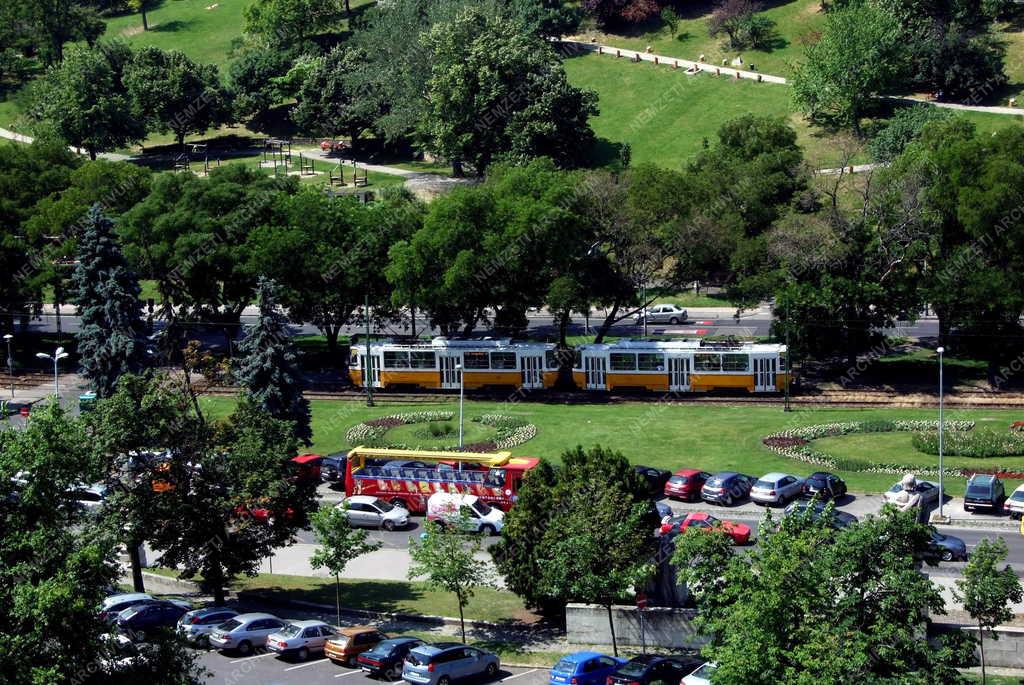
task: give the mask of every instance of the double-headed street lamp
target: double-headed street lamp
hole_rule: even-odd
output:
[[[59,372],[58,367],[59,361],[69,356],[63,347],[58,347],[52,355],[44,353],[37,353],[35,357],[52,361],[54,366],[54,380],[55,396],[59,403]]]
[[[14,400],[14,381],[13,366],[12,345],[13,335],[9,334],[5,334],[3,338],[6,343],[7,351],[7,365],[9,374],[11,399]]]

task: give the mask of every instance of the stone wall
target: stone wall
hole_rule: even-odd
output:
[[[643,610],[644,634],[647,645],[669,648],[699,648],[706,640],[698,636],[691,622],[697,611],[690,609],[673,609],[656,607]],[[597,645],[612,644],[606,608],[599,605],[570,603],[566,608],[566,629],[568,642],[585,645]],[[624,645],[638,645],[642,644],[639,613],[634,606],[614,606],[612,611],[617,641]]]

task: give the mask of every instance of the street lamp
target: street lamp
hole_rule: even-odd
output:
[[[7,348],[7,365],[9,374],[11,398],[13,400],[15,395],[14,392],[13,358],[12,353],[12,343],[13,335],[9,334],[4,334],[3,339],[5,340]]]
[[[59,361],[69,356],[63,347],[58,347],[52,355],[44,353],[37,353],[35,357],[52,361],[54,365],[54,378],[55,396],[59,402],[59,375],[58,367]]]
[[[459,402],[459,431],[458,446],[461,452],[463,447],[464,435],[464,373],[462,364],[458,363],[455,367],[459,374],[460,389]]]
[[[943,484],[943,458],[944,436],[943,403],[944,396],[943,383],[943,361],[944,347],[939,346],[936,351],[938,355],[939,365],[939,402],[938,447],[939,487],[939,502],[938,515],[940,520],[943,519],[943,501],[944,497]]]

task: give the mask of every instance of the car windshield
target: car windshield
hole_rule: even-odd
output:
[[[1019,491],[1014,491],[1010,497],[1011,500],[1018,501],[1024,501],[1024,490],[1017,490]]]
[[[478,515],[482,517],[486,517],[493,510],[490,506],[485,503],[478,500],[472,504],[472,508]]]
[[[688,483],[688,477],[681,475],[673,475],[669,480],[670,483],[680,485]]]
[[[826,483],[825,479],[822,477],[809,477],[806,482],[810,486],[818,488],[822,488],[825,487]]]
[[[574,673],[575,671],[576,663],[570,659],[564,658],[556,663],[552,670],[556,672],[567,673]]]
[[[235,619],[230,619],[222,623],[217,627],[217,629],[225,632],[229,632],[235,629],[241,625],[241,622]]]
[[[692,673],[693,676],[702,678],[706,680],[710,680],[715,670],[714,666],[710,664],[704,664],[696,671]]]
[[[755,482],[755,487],[767,489],[771,489],[775,487],[775,483],[771,481],[765,480],[759,480]]]
[[[621,667],[618,672],[619,674],[634,677],[643,675],[648,666],[645,662],[633,661],[631,660]]]
[[[708,480],[706,484],[709,486],[714,487],[722,485],[723,479],[715,477]]]
[[[388,513],[395,508],[392,504],[384,500],[380,499],[376,499],[373,504],[379,510],[384,513]]]
[[[714,517],[709,515],[705,520],[705,522],[709,525],[714,526],[720,524],[720,520]]]
[[[278,633],[289,638],[298,636],[302,630],[302,627],[294,624],[289,624],[282,628]]]

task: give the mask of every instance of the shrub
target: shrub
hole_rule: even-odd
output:
[[[895,430],[894,422],[887,420],[868,420],[861,423],[861,432],[870,433],[891,432]]]

